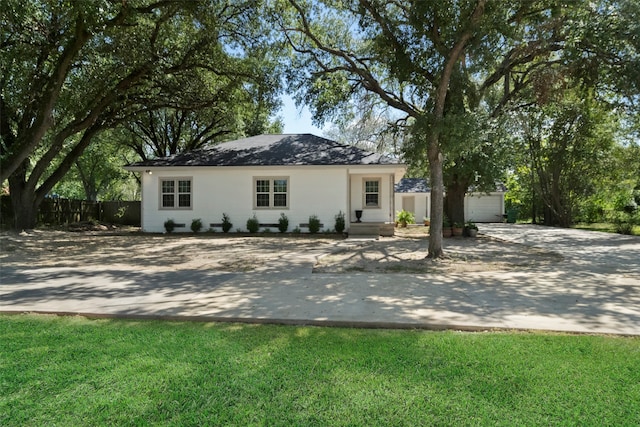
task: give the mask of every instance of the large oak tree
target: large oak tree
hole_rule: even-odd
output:
[[[489,115],[496,115],[505,107],[515,102],[521,91],[529,85],[536,70],[555,61],[553,54],[564,47],[567,18],[574,6],[564,7],[564,2],[551,0],[506,2],[486,0],[441,1],[437,2],[402,0],[391,1],[363,0],[347,2],[289,0],[289,12],[280,14],[282,26],[295,52],[292,80],[304,85],[303,98],[314,106],[316,117],[320,120],[333,114],[350,101],[355,94],[366,92],[374,94],[390,107],[401,113],[412,142],[413,151],[419,158],[407,158],[412,162],[427,161],[430,175],[432,226],[429,247],[429,257],[436,258],[443,254],[442,242],[443,196],[444,189],[443,168],[447,160],[455,155],[453,149],[460,145],[451,129],[470,112],[480,106],[495,110]],[[489,104],[484,95],[498,87],[501,93]],[[464,198],[464,182],[459,187]]]
[[[41,0],[7,0],[0,11],[0,45],[2,54],[0,63],[0,183],[8,179],[17,230],[35,226],[37,209],[44,197],[69,170],[96,136],[106,129],[121,125],[140,115],[161,108],[185,109],[191,111],[211,104],[211,98],[203,99],[194,78],[198,74],[211,87],[221,89],[205,92],[229,95],[219,102],[234,102],[242,91],[262,86],[262,91],[267,93],[278,88],[264,78],[263,63],[247,56],[259,43],[259,20],[255,13],[256,2],[251,0],[228,1],[206,0],[187,2],[172,0],[139,0],[86,2]]]

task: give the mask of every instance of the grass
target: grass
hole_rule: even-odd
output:
[[[145,321],[91,320],[83,318],[22,315],[0,317],[0,426],[80,425],[293,425],[316,426],[339,425],[361,426],[384,425],[640,425],[640,338],[522,333],[470,333],[374,330],[256,325]]]
[[[615,224],[611,223],[589,223],[591,224],[584,223],[580,223],[573,226],[573,228],[580,229],[595,231],[605,232],[612,233],[617,233],[617,229]],[[632,235],[640,236],[640,225],[635,225],[632,229]]]

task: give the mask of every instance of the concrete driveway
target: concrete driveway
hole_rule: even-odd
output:
[[[106,266],[27,268],[2,267],[0,274],[0,312],[46,312],[125,317],[154,317],[220,321],[245,321],[328,325],[480,330],[498,328],[640,335],[640,237],[510,224],[480,224],[480,232],[493,237],[560,253],[564,258],[562,262],[516,271],[491,271],[441,274],[312,274],[312,266],[322,250],[306,251],[291,259],[296,268],[248,272],[230,272],[189,269],[177,271],[138,271]]]

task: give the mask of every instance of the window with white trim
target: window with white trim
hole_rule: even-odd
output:
[[[288,177],[260,177],[258,178],[254,178],[254,209],[285,209],[289,207],[289,181]]]
[[[364,181],[364,208],[380,208],[380,179],[368,179]]]
[[[161,194],[160,201],[160,209],[192,209],[192,178],[160,178],[160,190]]]

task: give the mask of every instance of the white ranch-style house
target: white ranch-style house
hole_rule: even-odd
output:
[[[181,154],[131,164],[124,169],[140,173],[142,186],[142,229],[147,232],[164,232],[164,222],[171,218],[177,225],[175,232],[189,231],[192,219],[201,219],[205,229],[210,228],[220,232],[223,214],[227,214],[233,225],[232,231],[246,229],[246,221],[255,214],[262,228],[277,231],[278,220],[283,212],[289,219],[289,231],[299,227],[302,232],[308,231],[309,216],[317,215],[324,230],[334,228],[336,214],[345,213],[346,231],[352,234],[392,233],[395,213],[394,185],[399,182],[406,170],[406,166],[386,156],[369,152],[310,134],[281,134],[277,135],[261,135],[209,146]]]

